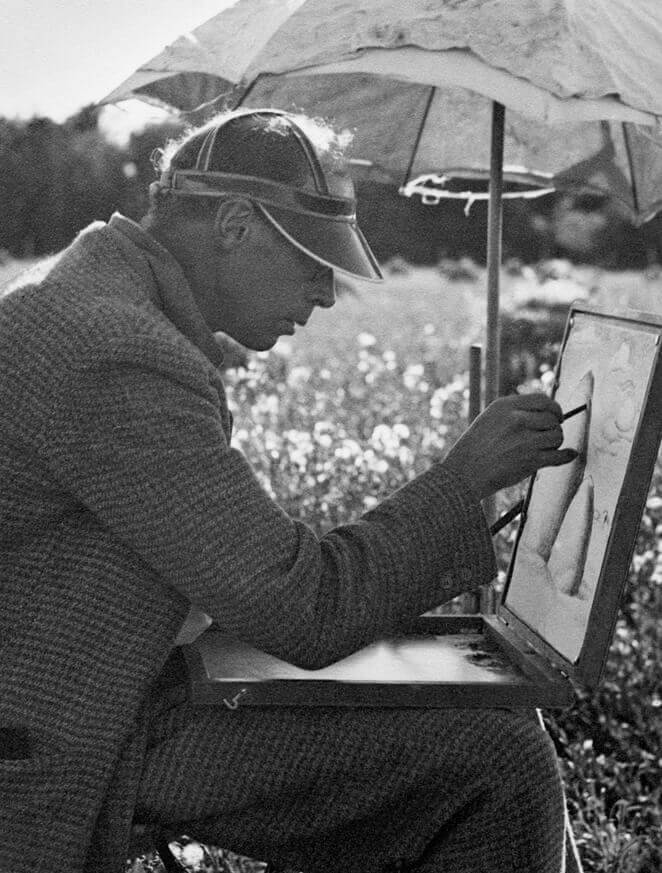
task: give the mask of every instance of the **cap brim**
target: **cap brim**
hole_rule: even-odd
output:
[[[258,203],[265,216],[286,239],[315,260],[338,271],[368,281],[381,281],[383,276],[378,263],[360,229],[354,220],[320,217],[308,213],[304,214]]]

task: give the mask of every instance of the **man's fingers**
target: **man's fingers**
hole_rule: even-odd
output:
[[[539,454],[544,458],[544,463],[540,466],[561,466],[576,460],[580,453],[573,449],[553,450],[549,450],[543,451]]]
[[[538,412],[540,411],[533,411],[526,414],[525,419],[525,424],[530,430],[539,431],[553,430],[557,428],[560,430],[560,418],[554,412],[550,411]]]
[[[560,448],[564,440],[562,428],[558,425],[548,430],[532,431],[529,437],[529,444],[533,446],[536,450],[554,450]]]
[[[549,412],[555,417],[557,421],[561,420],[563,414],[560,406],[557,402],[541,392],[536,392],[529,394],[513,395],[512,398],[506,398],[511,402],[514,409],[537,412]]]

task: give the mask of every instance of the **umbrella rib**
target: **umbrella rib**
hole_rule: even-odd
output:
[[[415,160],[418,149],[435,94],[437,88],[432,85],[430,91],[415,140],[411,153],[409,164],[405,173],[403,186],[407,184],[414,165]]]
[[[200,104],[191,110],[181,113],[186,117],[193,117],[200,114],[204,110],[208,110],[215,106],[218,102],[232,94],[236,89],[235,85],[231,91],[222,93],[210,100]],[[242,105],[244,100],[250,93],[256,84],[261,75],[259,73],[250,83],[246,89],[242,92],[240,97],[233,105],[233,109]]]
[[[245,88],[236,104],[237,107],[245,105],[245,101],[253,90],[259,79],[263,77],[263,73],[258,73],[253,79],[246,88]]]
[[[637,179],[634,170],[634,164],[628,128],[626,123],[622,123],[622,129],[627,157],[629,171],[633,197],[633,203],[636,215],[639,211],[639,200],[637,186]]]

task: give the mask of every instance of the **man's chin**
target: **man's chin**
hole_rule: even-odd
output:
[[[276,344],[278,340],[278,337],[275,338],[271,337],[270,338],[258,339],[252,339],[249,344],[246,345],[247,348],[253,351],[259,352],[271,350]]]
[[[223,347],[224,345],[230,348],[234,347],[251,351],[267,351],[274,347],[279,337],[273,334],[264,336],[249,335],[241,336],[219,331],[216,334],[217,343]]]

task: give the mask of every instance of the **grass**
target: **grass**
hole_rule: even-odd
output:
[[[485,315],[484,271],[470,265],[446,264],[439,269],[410,269],[397,264],[383,286],[363,286],[343,296],[333,311],[316,313],[308,327],[295,338],[281,341],[272,353],[252,357],[248,368],[227,373],[228,394],[235,411],[235,439],[252,461],[264,485],[285,508],[320,531],[353,518],[443,454],[465,426],[468,346],[481,339]],[[658,467],[641,527],[630,578],[602,686],[595,694],[580,693],[570,710],[546,713],[547,726],[556,745],[568,796],[571,818],[587,873],[657,873],[662,867],[662,682],[659,675],[662,634],[662,473]],[[511,265],[503,274],[502,302],[510,310],[533,297],[555,304],[580,297],[614,308],[628,307],[659,313],[662,308],[662,279],[659,273],[612,273],[555,262],[534,269]],[[206,868],[244,873],[252,867],[222,852],[206,860]],[[506,567],[513,535],[503,534],[496,543],[501,568]],[[0,268],[0,281],[17,271],[16,263]],[[504,506],[514,498],[512,494],[499,496]],[[144,870],[156,863],[147,859]]]

